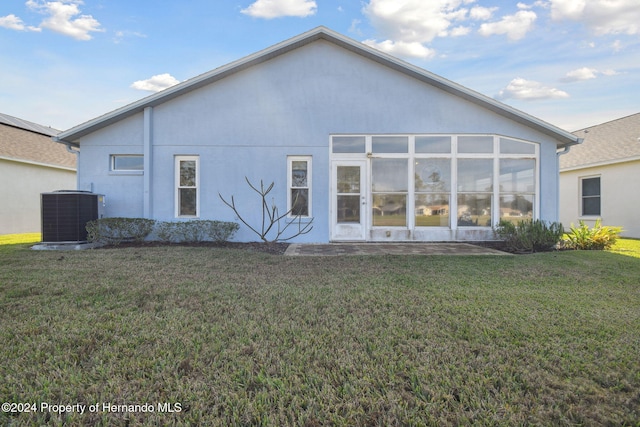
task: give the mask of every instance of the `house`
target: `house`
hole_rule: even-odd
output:
[[[0,234],[7,234],[37,232],[41,230],[40,193],[64,189],[76,189],[76,155],[69,152],[64,146],[55,143],[50,139],[60,131],[0,113],[0,183]]]
[[[560,219],[566,228],[572,223],[576,225],[582,220],[591,227],[599,217],[604,225],[623,226],[622,236],[640,239],[640,194],[635,186],[640,182],[640,112],[632,115],[573,132],[577,136],[584,139],[583,144],[571,148],[569,153],[560,157]]]
[[[528,206],[522,215],[549,220],[558,220],[558,152],[580,141],[578,137],[529,115],[321,26],[298,36],[184,82],[60,133],[55,140],[79,151],[79,189],[106,194],[105,216],[145,217],[161,220],[211,219],[233,221],[237,218],[218,196],[234,197],[240,214],[255,225],[263,221],[259,196],[248,187],[245,177],[255,185],[275,183],[267,201],[278,206],[280,212],[292,211],[288,220],[313,221],[313,230],[292,240],[299,242],[355,241],[449,241],[494,239],[492,228],[501,218],[501,206]],[[235,237],[241,241],[256,240],[256,236],[244,225]]]

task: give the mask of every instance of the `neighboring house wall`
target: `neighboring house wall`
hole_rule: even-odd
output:
[[[524,123],[510,118],[374,60],[325,40],[317,40],[250,67],[244,67],[197,89],[160,103],[80,137],[79,188],[106,195],[105,216],[146,216],[161,220],[176,220],[177,203],[176,176],[177,159],[188,156],[198,162],[198,218],[237,221],[235,215],[220,199],[219,194],[228,199],[233,195],[241,213],[253,224],[262,222],[260,200],[244,181],[246,176],[254,185],[276,183],[268,201],[274,203],[284,212],[287,208],[290,161],[308,158],[311,187],[310,216],[314,218],[313,231],[296,241],[325,242],[329,240],[335,214],[332,167],[336,161],[356,160],[363,163],[364,184],[370,188],[372,157],[398,157],[363,153],[339,157],[330,152],[333,135],[363,135],[369,142],[374,135],[400,135],[413,141],[414,135],[489,135],[497,148],[501,135],[533,143],[537,160],[532,181],[535,188],[535,217],[557,220],[557,139]],[[493,238],[491,226],[465,230],[455,225],[455,211],[451,223],[428,236],[412,234],[414,230],[380,229],[374,233],[369,217],[365,240],[452,240]],[[144,155],[145,171],[124,172],[109,170],[111,155]],[[238,240],[255,240],[256,236],[243,226],[237,236]],[[368,189],[361,200],[371,210],[372,197]],[[411,168],[404,179],[412,186]],[[413,159],[411,153],[398,155],[404,159]],[[415,206],[405,206],[410,216]],[[494,199],[493,211],[497,212],[498,201]],[[497,155],[489,155],[498,164]]]
[[[582,220],[591,227],[599,217],[603,225],[623,227],[621,236],[640,239],[640,195],[636,187],[640,180],[640,113],[639,113],[573,132],[584,139],[583,143],[571,148],[568,154],[560,156],[560,220],[567,229],[572,224],[577,225]],[[585,199],[589,199],[586,214],[583,210]],[[599,188],[589,186],[593,184],[599,184]]]
[[[636,184],[640,182],[640,160],[561,172],[560,191],[563,196],[561,200],[561,221],[567,230],[571,224],[576,225],[582,220],[591,227],[595,224],[596,219],[600,218],[603,225],[618,226],[623,226],[622,237],[640,238],[640,198]],[[581,185],[582,179],[600,177],[600,215],[582,215],[582,192]]]
[[[69,153],[63,145],[54,142],[51,138],[57,131],[2,114],[0,116],[0,234],[9,234],[41,231],[40,193],[58,190],[76,189],[77,181],[75,168],[76,155]]]
[[[76,171],[48,166],[0,159],[0,182],[4,183],[0,187],[0,230],[0,234],[9,234],[35,232],[41,232],[41,218],[40,193],[64,189],[75,189],[76,181]]]

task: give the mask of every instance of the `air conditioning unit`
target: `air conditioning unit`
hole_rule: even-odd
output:
[[[86,224],[90,221],[103,217],[103,210],[105,203],[104,195],[81,191],[72,191],[63,190],[54,192],[41,194],[42,230],[42,243],[78,243],[87,241]]]

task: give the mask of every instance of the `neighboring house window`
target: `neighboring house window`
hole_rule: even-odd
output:
[[[287,204],[290,217],[311,217],[311,171],[311,156],[290,156],[288,159],[288,200]]]
[[[176,214],[177,217],[199,217],[199,156],[175,156],[175,172],[176,192],[175,196]]]
[[[144,160],[142,155],[110,155],[110,170],[116,172],[139,172],[143,171],[144,167]]]
[[[589,178],[582,178],[581,183],[582,216],[601,216],[601,184],[600,177],[591,177]]]

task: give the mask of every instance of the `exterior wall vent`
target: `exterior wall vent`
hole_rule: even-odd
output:
[[[90,192],[61,190],[53,193],[41,193],[42,231],[42,243],[70,243],[87,242],[86,224],[90,221],[103,217],[102,210],[104,206],[104,196]]]

